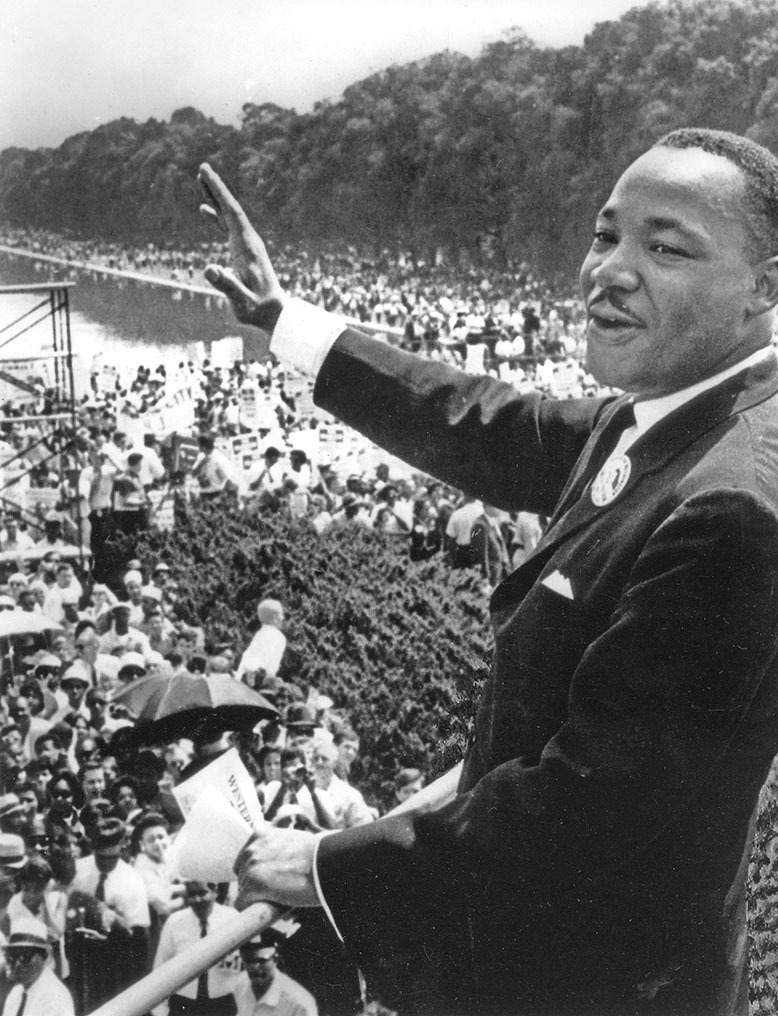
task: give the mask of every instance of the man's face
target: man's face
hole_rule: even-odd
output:
[[[332,777],[333,773],[334,759],[327,750],[316,746],[313,751],[312,762],[313,768],[318,778],[326,785]]]
[[[12,715],[15,722],[19,725],[22,735],[26,735],[30,729],[31,719],[30,701],[25,697],[19,697],[13,710]]]
[[[260,998],[271,985],[274,978],[277,965],[277,954],[275,950],[264,948],[257,944],[248,943],[241,948],[240,952],[246,971],[251,982],[255,997]]]
[[[212,910],[215,899],[215,893],[211,887],[204,883],[194,882],[187,883],[186,901],[197,917],[199,921],[209,916]]]
[[[87,802],[103,796],[105,792],[105,779],[104,772],[101,767],[100,769],[87,770],[83,775],[82,786]]]
[[[39,770],[34,778],[33,783],[36,794],[41,801],[45,800],[46,789],[49,781],[51,778],[51,770],[49,769],[43,768]]]
[[[108,785],[116,779],[119,770],[118,761],[115,756],[104,756],[102,760],[102,766],[105,780]]]
[[[147,621],[155,611],[159,611],[159,604],[157,600],[151,597],[142,597],[141,602],[142,611]]]
[[[93,629],[84,629],[78,637],[75,643],[75,647],[78,657],[91,665],[95,664],[99,648],[99,638]]]
[[[94,850],[94,858],[96,867],[99,872],[107,874],[114,870],[118,865],[120,858],[119,853],[98,851]]]
[[[759,338],[764,320],[755,319],[747,310],[754,293],[754,274],[749,262],[744,215],[744,181],[740,170],[724,158],[695,149],[652,148],[624,172],[598,217],[594,241],[581,269],[580,280],[589,315],[587,360],[590,371],[601,384],[610,385],[650,398],[676,391],[727,368],[765,343]]]
[[[17,795],[23,807],[23,813],[25,821],[29,820],[37,809],[38,803],[36,792],[32,784],[28,788],[17,791]]]
[[[141,592],[142,588],[141,583],[131,580],[126,583],[125,588],[130,601],[137,606],[141,601]]]
[[[157,862],[164,862],[169,844],[169,836],[166,830],[163,826],[153,826],[144,830],[143,834],[140,841],[140,846],[143,853],[151,859]]]
[[[56,574],[56,581],[59,587],[63,588],[67,588],[73,580],[74,575],[72,567],[68,565],[68,566],[61,565]]]
[[[15,984],[21,984],[26,990],[38,979],[44,967],[46,954],[43,950],[31,948],[14,948],[7,950],[7,964],[11,980]]]
[[[2,739],[4,749],[12,756],[16,756],[20,754],[22,750],[23,742],[22,736],[19,730],[14,729],[5,734]]]
[[[80,681],[69,678],[61,683],[61,687],[68,698],[68,703],[71,708],[77,708],[83,699],[87,689],[87,685]]]

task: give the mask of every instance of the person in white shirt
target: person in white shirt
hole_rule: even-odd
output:
[[[170,915],[162,929],[153,964],[156,968],[219,929],[231,923],[237,915],[234,908],[216,903],[215,886],[197,881],[188,881],[186,885],[186,907]],[[236,952],[228,954],[198,977],[179,988],[167,1001],[153,1009],[154,1016],[235,1016],[236,1004],[233,995],[240,969],[240,962]]]
[[[200,452],[192,467],[192,475],[198,480],[200,497],[205,500],[214,498],[227,491],[236,489],[235,470],[234,464],[220,451],[215,449],[215,441],[212,435],[201,435],[198,441]]]
[[[86,894],[96,900],[100,927],[95,929],[100,937],[81,940],[79,954],[71,958],[71,964],[77,968],[79,978],[88,980],[87,996],[93,1003],[99,1004],[113,997],[144,974],[148,950],[147,939],[150,922],[147,892],[141,876],[120,856],[126,833],[125,824],[119,818],[107,817],[98,821],[90,836],[91,855],[78,858],[70,893]]]
[[[74,1016],[74,1005],[69,991],[46,964],[49,953],[47,930],[45,924],[35,918],[23,916],[12,922],[9,938],[4,947],[9,978],[14,983],[3,1006],[3,1016]]]
[[[334,769],[339,757],[339,752],[329,731],[322,728],[314,731],[312,765],[317,787],[326,791],[331,799],[338,828],[348,828],[369,823],[374,820],[374,815],[358,789],[336,776]]]
[[[245,970],[239,975],[234,992],[238,1016],[312,1016],[319,1016],[315,998],[301,985],[278,969],[278,951],[272,930],[254,937],[240,947],[240,954]]]
[[[473,525],[484,509],[481,502],[466,494],[461,505],[452,512],[447,524],[445,532],[446,537],[449,542],[453,566],[458,568],[468,567],[474,563],[471,550],[471,534]]]
[[[286,637],[281,629],[284,622],[284,614],[283,607],[279,601],[272,599],[265,599],[258,604],[257,613],[261,626],[242,655],[235,676],[239,681],[245,674],[263,670],[269,676],[274,677],[278,672],[287,644]]]
[[[132,865],[143,880],[147,893],[152,921],[153,948],[156,948],[162,926],[170,915],[182,909],[184,905],[185,887],[170,871],[166,859],[170,841],[168,824],[163,816],[155,812],[149,812],[139,818],[134,824],[133,839],[138,845],[139,851]]]

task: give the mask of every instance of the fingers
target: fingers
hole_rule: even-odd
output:
[[[232,271],[215,265],[207,265],[204,271],[205,278],[213,287],[227,296],[235,308],[246,309],[257,306],[257,299],[246,286],[241,283]]]
[[[217,214],[225,218],[232,216],[243,219],[245,215],[240,204],[218,174],[213,169],[209,164],[205,163],[200,166],[198,173],[198,179],[210,203],[206,208],[214,207]]]

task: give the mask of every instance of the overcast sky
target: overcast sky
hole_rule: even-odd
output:
[[[55,146],[73,134],[120,117],[168,119],[172,111],[190,104],[221,123],[236,123],[243,102],[271,102],[305,111],[320,99],[337,99],[347,85],[393,63],[402,63],[446,49],[476,56],[486,42],[498,40],[506,28],[519,25],[540,45],[579,44],[596,22],[615,18],[637,4],[628,0],[0,0],[0,148]]]

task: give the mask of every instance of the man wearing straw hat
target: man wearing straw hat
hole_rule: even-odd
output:
[[[6,999],[2,1016],[74,1016],[73,1001],[67,989],[46,965],[49,949],[46,925],[34,918],[19,917],[12,925],[9,939],[5,946],[9,975],[14,985]]]

